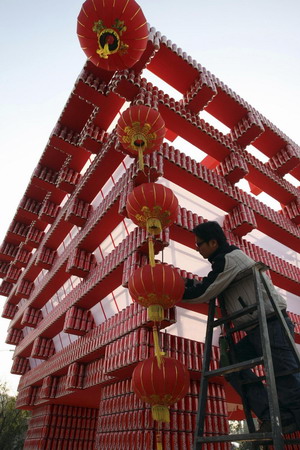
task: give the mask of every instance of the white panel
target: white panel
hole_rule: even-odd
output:
[[[103,312],[103,309],[102,309],[100,304],[98,302],[97,304],[93,306],[90,310],[92,312],[94,319],[95,322],[97,326],[105,321],[106,319]]]
[[[176,308],[177,314],[177,323],[167,328],[166,327],[166,332],[174,335],[197,341],[204,342],[205,340],[207,316],[179,307]],[[215,330],[213,338],[213,344],[216,345],[218,344],[218,338],[220,333],[219,328]]]
[[[131,295],[130,297],[128,289],[121,286],[114,291],[115,300],[118,306],[119,310],[120,311],[130,305],[132,302]]]
[[[111,232],[111,236],[116,247],[128,236],[128,233],[126,228],[124,225],[123,221]]]
[[[110,293],[108,296],[104,298],[101,302],[101,304],[103,308],[107,319],[114,315],[118,313],[118,310],[112,295]]]

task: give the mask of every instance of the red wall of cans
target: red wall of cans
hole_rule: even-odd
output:
[[[151,409],[137,398],[131,390],[130,378],[110,384],[102,389],[102,397],[100,402],[95,445],[96,449],[107,450],[114,448],[155,449],[155,436],[157,431],[151,416]],[[196,423],[196,416],[198,407],[199,381],[191,381],[189,392],[182,400],[171,407],[170,414],[170,423],[163,424],[163,448],[170,449],[191,450]],[[207,417],[205,424],[205,435],[227,434],[229,430],[228,417],[224,389],[222,385],[210,382],[208,390]],[[227,443],[219,446],[220,449],[229,449],[231,445]],[[205,447],[209,449],[214,448],[212,444]]]
[[[33,411],[24,447],[25,450],[51,450],[60,449],[69,450],[74,449],[89,450],[93,447],[96,425],[96,421],[98,410],[84,407],[75,407],[64,405],[49,405],[38,407]]]
[[[299,268],[247,240],[247,233],[256,229],[296,252],[300,249],[300,222],[299,189],[282,177],[288,173],[300,180],[300,148],[273,124],[221,81],[159,32],[151,27],[147,48],[140,61],[130,70],[107,73],[87,61],[33,173],[0,249],[0,294],[7,297],[2,316],[11,319],[6,343],[16,345],[12,373],[21,374],[17,407],[33,410],[24,449],[71,449],[154,448],[156,429],[150,417],[150,410],[132,394],[129,378],[135,365],[154,351],[145,309],[133,303],[97,326],[90,309],[120,286],[126,286],[133,271],[147,262],[147,236],[143,229],[135,228],[98,263],[95,255],[100,244],[123,222],[124,230],[126,223],[126,197],[136,185],[163,177],[224,211],[224,229],[229,241],[243,249],[248,255],[267,264],[275,284],[295,295],[299,295],[300,273]],[[159,151],[146,155],[144,173],[135,162],[128,164],[113,132],[107,131],[125,101],[157,108],[168,127],[167,138],[171,141],[180,136],[206,153],[208,157],[199,163],[165,141]],[[192,380],[189,395],[171,409],[171,423],[163,428],[164,448],[192,449],[203,347],[202,343],[160,332],[161,345],[166,354],[180,359],[190,370]],[[210,384],[206,433],[228,433],[227,401],[237,401],[219,379]],[[192,229],[206,219],[180,205],[177,222],[155,239],[156,255],[173,240],[190,248],[194,247]],[[275,211],[238,187],[236,183],[243,178],[251,182],[256,192],[263,190],[282,204],[281,211]],[[52,311],[43,317],[41,310],[72,275],[80,278],[78,285],[62,299]],[[179,102],[141,76],[141,71],[146,67],[182,94]],[[56,353],[52,339],[62,332],[77,335],[78,339]],[[225,124],[230,130],[226,135],[197,115],[203,109]],[[296,325],[296,341],[300,342],[300,311],[289,311],[290,316]],[[251,144],[266,155],[269,161],[262,163],[246,149]],[[162,328],[176,322],[175,309],[166,312]],[[110,180],[113,186],[97,204],[93,201]],[[74,226],[78,227],[77,234],[65,245],[61,246]],[[218,347],[213,348],[212,368],[218,367]],[[36,368],[30,368],[29,357],[41,360]],[[179,267],[180,275],[192,278],[197,276]],[[111,177],[117,169],[121,171],[114,182]],[[195,310],[206,314],[206,305]],[[206,448],[229,448],[210,444]],[[82,170],[90,158],[88,170]]]

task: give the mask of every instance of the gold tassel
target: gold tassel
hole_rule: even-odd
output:
[[[109,45],[106,43],[104,46],[104,48],[100,48],[96,50],[96,52],[100,57],[104,59],[108,59],[108,58],[111,53],[109,49]]]
[[[161,233],[162,229],[161,221],[157,218],[155,217],[151,217],[147,219],[147,221],[146,225],[148,233],[156,235]]]
[[[152,416],[153,420],[159,421],[162,422],[170,422],[170,413],[168,407],[163,405],[153,405],[151,409],[152,411]]]
[[[162,433],[160,430],[158,433],[157,431],[156,438],[156,450],[163,450],[162,441]]]
[[[165,354],[165,353],[161,351],[159,341],[158,331],[156,326],[153,326],[153,332],[154,348],[154,352],[157,359],[157,363],[159,368],[160,369],[163,362],[163,357]]]
[[[143,173],[144,171],[144,163],[143,150],[142,148],[138,148],[138,156],[139,168]]]
[[[149,258],[149,262],[151,267],[155,267],[155,260],[154,249],[154,245],[152,236],[149,236],[148,239],[148,244]]]
[[[155,305],[150,305],[147,310],[148,314],[148,319],[149,321],[160,322],[164,319],[164,309],[161,305],[157,304],[153,304]]]

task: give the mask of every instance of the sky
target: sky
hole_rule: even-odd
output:
[[[245,0],[188,0],[184,2],[176,0],[139,0],[140,4],[148,22],[189,54],[264,115],[295,142],[300,143],[299,109],[300,101],[300,31],[299,27],[300,5],[299,0],[254,0],[250,2]],[[77,77],[85,62],[85,56],[79,45],[76,33],[76,21],[82,4],[82,0],[0,0],[0,47],[1,51],[0,90],[0,242],[4,239],[5,234],[40,156],[65,104]],[[4,344],[9,320],[0,318],[0,381],[8,381],[12,393],[16,392],[19,376],[10,375],[12,351],[14,347]],[[0,311],[5,301],[5,297],[0,297]]]

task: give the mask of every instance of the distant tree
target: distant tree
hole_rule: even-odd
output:
[[[16,397],[8,395],[8,388],[6,383],[0,383],[0,450],[22,450],[28,425],[29,412],[16,409]]]
[[[230,431],[233,434],[247,434],[248,432],[248,428],[246,420],[242,420],[238,421],[237,420],[233,421],[229,421]],[[253,447],[249,447],[249,442],[245,441],[239,441],[238,444],[238,449],[241,450],[250,450],[248,449]],[[257,419],[254,419],[254,423],[257,427]]]

